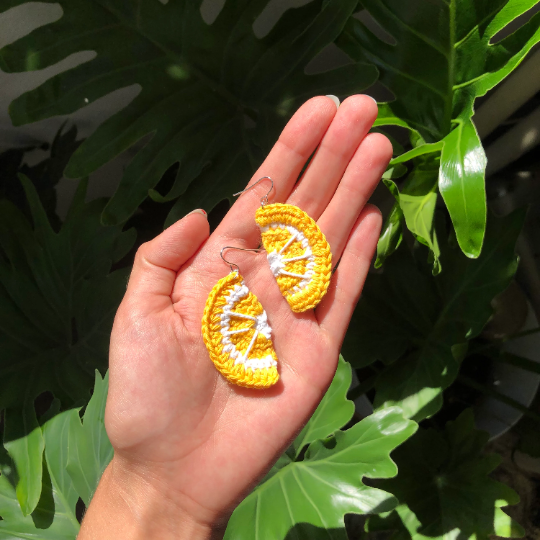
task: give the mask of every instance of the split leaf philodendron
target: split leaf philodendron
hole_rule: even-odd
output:
[[[480,540],[487,540],[494,535],[507,538],[523,537],[525,531],[500,508],[518,503],[520,499],[512,489],[488,476],[501,461],[500,455],[482,453],[489,437],[487,433],[475,429],[472,411],[466,410],[456,421],[448,423],[443,433],[433,429],[421,429],[393,454],[399,469],[399,476],[393,479],[376,481],[375,485],[392,492],[401,502],[392,514],[370,519],[368,530],[396,530],[395,538],[417,540],[457,538],[476,538]]]
[[[424,271],[404,245],[385,263],[383,273],[369,276],[351,323],[343,348],[344,354],[355,367],[367,366],[379,359],[388,366],[375,379],[375,407],[398,406],[402,408],[406,416],[419,421],[436,413],[443,405],[442,392],[455,380],[460,363],[453,353],[453,348],[477,336],[492,315],[491,303],[494,297],[506,289],[516,272],[518,263],[515,246],[524,221],[524,212],[517,211],[504,218],[490,217],[482,254],[478,259],[467,259],[450,241],[443,246],[441,260],[445,266],[442,274],[433,277]]]
[[[126,169],[117,191],[104,210],[104,223],[117,224],[129,218],[148,195],[159,201],[177,201],[169,220],[183,216],[194,207],[212,208],[221,200],[240,190],[273,144],[287,120],[302,102],[314,95],[349,94],[363,90],[376,81],[376,68],[362,64],[353,64],[322,73],[306,76],[304,69],[311,59],[338,36],[357,4],[357,0],[312,1],[300,8],[287,10],[268,35],[258,39],[252,25],[269,0],[229,0],[211,25],[203,21],[199,3],[193,0],[120,2],[113,0],[52,0],[45,3],[60,5],[62,12],[59,18],[0,50],[0,68],[7,72],[41,70],[81,51],[95,51],[92,59],[57,75],[13,101],[9,111],[14,124],[20,125],[62,114],[70,114],[116,90],[136,84],[140,90],[133,100],[99,127],[77,150],[67,166],[67,176],[82,178],[148,136],[147,143],[137,149],[136,156]],[[164,194],[154,190],[165,171],[177,163],[179,167],[174,185]],[[0,13],[12,7],[25,5],[27,0],[0,0]]]
[[[392,510],[398,504],[392,495],[362,484],[362,477],[389,478],[398,472],[388,454],[416,431],[416,424],[404,418],[398,408],[390,408],[370,416],[345,432],[338,431],[351,417],[352,403],[346,399],[344,391],[351,378],[351,367],[341,358],[333,383],[319,407],[319,412],[307,424],[305,433],[294,446],[301,448],[310,443],[304,458],[295,462],[285,454],[258,487],[238,506],[230,521],[225,538],[254,538],[264,532],[276,538],[285,538],[289,529],[308,530],[315,535],[326,534],[325,528],[334,528],[334,538],[345,538],[343,514],[347,512],[370,513]],[[38,428],[45,445],[45,463],[40,500],[31,515],[24,515],[17,499],[13,460],[3,451],[0,457],[0,517],[0,539],[26,539],[33,535],[45,539],[75,540],[79,527],[74,510],[79,497],[88,505],[104,470],[114,454],[103,425],[108,382],[108,376],[102,379],[97,371],[94,392],[81,421],[78,408],[60,412],[55,401]],[[16,461],[25,447],[39,444],[33,434],[28,434],[25,442],[11,453]],[[335,445],[321,438],[328,435],[335,439]],[[331,417],[324,421],[321,416],[326,409]]]
[[[480,256],[486,227],[486,201],[484,183],[486,157],[479,137],[472,120],[475,100],[498,84],[517,67],[534,45],[540,41],[540,14],[536,14],[513,33],[499,41],[498,34],[517,18],[538,4],[537,0],[442,1],[408,0],[362,0],[361,5],[384,31],[386,37],[377,37],[366,25],[361,18],[350,18],[337,43],[354,61],[367,61],[378,68],[381,82],[393,93],[395,100],[381,105],[376,125],[395,125],[409,129],[413,134],[413,150],[393,159],[392,164],[402,163],[427,154],[436,154],[440,166],[425,168],[423,160],[412,164],[419,171],[407,182],[406,193],[431,193],[438,187],[451,217],[460,247],[469,258]],[[398,199],[395,204],[403,210],[402,222],[433,252],[435,273],[440,270],[432,213],[425,207],[426,199],[417,195],[415,201]],[[395,226],[395,212],[385,226],[385,234],[394,236],[394,242],[383,236],[385,242],[380,247],[379,257],[384,260],[396,247],[400,232]]]
[[[30,515],[25,515],[17,501],[15,490],[16,480],[11,474],[14,468],[13,462],[4,451],[0,456],[1,475],[0,480],[0,539],[20,539],[37,538],[45,540],[75,540],[79,530],[79,523],[76,516],[76,505],[79,497],[88,505],[103,472],[112,457],[113,452],[104,427],[104,414],[108,385],[108,375],[103,380],[96,370],[94,391],[81,421],[78,409],[71,409],[59,413],[59,402],[55,401],[38,428],[44,441],[45,450],[44,454],[43,481],[40,491],[41,495],[37,506]],[[35,438],[28,434],[28,446],[35,445]],[[17,462],[18,452],[12,452],[13,461]]]
[[[21,176],[33,220],[33,227],[18,208],[8,200],[0,200],[0,246],[3,256],[0,260],[0,327],[3,337],[0,359],[0,408],[18,408],[32,402],[42,392],[49,390],[67,406],[89,397],[96,367],[105,372],[108,361],[109,335],[116,310],[125,291],[129,269],[110,271],[112,264],[120,260],[131,247],[135,239],[134,230],[123,232],[121,227],[103,227],[100,223],[100,214],[104,206],[103,199],[85,203],[87,181],[81,181],[66,219],[58,232],[52,228],[33,185],[28,178]]]
[[[376,413],[361,419],[347,396],[352,380],[351,366],[341,358],[333,382],[309,421],[259,484],[232,513],[226,539],[347,539],[344,514],[387,513],[369,520],[369,528],[394,529],[395,539],[514,536],[521,530],[499,507],[516,502],[515,493],[487,477],[497,460],[480,454],[486,438],[474,431],[468,412],[442,430],[416,430],[416,422],[435,415],[443,405],[443,391],[456,379],[471,339],[478,335],[492,314],[491,301],[508,286],[518,267],[514,247],[525,217],[519,211],[500,219],[487,214],[484,184],[485,154],[473,121],[475,101],[511,73],[540,39],[540,14],[526,17],[539,0],[310,0],[301,7],[286,10],[264,37],[256,29],[271,0],[227,0],[211,24],[202,20],[201,2],[185,0],[124,2],[119,0],[0,0],[0,27],[19,11],[39,9],[52,20],[0,49],[0,70],[11,73],[59,69],[57,74],[12,101],[9,113],[16,126],[74,113],[105,96],[131,86],[139,94],[99,126],[85,141],[77,141],[75,129],[56,135],[49,161],[33,168],[23,164],[24,149],[0,154],[0,404],[5,416],[3,445],[0,449],[0,539],[75,540],[79,529],[76,508],[79,497],[87,506],[113,452],[103,425],[107,383],[95,370],[105,373],[112,319],[125,289],[129,268],[110,270],[130,251],[135,235],[122,227],[146,199],[169,203],[170,213],[159,217],[167,225],[197,207],[211,208],[244,187],[297,107],[314,95],[334,94],[343,99],[380,81],[395,98],[380,105],[375,131],[392,124],[409,130],[410,147],[393,140],[394,157],[383,177],[393,201],[378,244],[377,272],[369,276],[342,349],[353,367],[373,370],[356,391],[368,388]],[[134,155],[111,199],[84,203],[87,181],[82,179],[63,225],[55,212],[55,188],[66,165],[67,177],[83,178],[130,148]],[[311,61],[335,43],[350,57],[352,64],[313,74]],[[45,416],[35,415],[35,397],[50,390],[56,399]],[[61,61],[80,52],[87,54],[84,63],[61,71]],[[377,22],[380,39],[367,29],[369,16]],[[81,419],[77,408],[87,402],[95,379],[94,392]],[[514,34],[498,37],[519,16]],[[419,485],[430,497],[423,501],[412,488]],[[440,193],[451,220],[440,209]]]

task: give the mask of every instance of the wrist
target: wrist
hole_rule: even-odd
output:
[[[179,540],[217,540],[223,536],[223,531],[217,531],[211,524],[197,520],[187,511],[171,501],[167,494],[148,481],[141,475],[134,472],[115,456],[106,469],[84,518],[78,540],[115,540],[121,538],[125,540],[151,540],[155,539],[166,540],[172,539]]]

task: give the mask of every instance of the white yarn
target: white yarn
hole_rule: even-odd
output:
[[[291,225],[287,225],[280,223],[272,223],[261,228],[262,233],[266,232],[270,229],[275,229],[277,228],[286,229],[296,241],[300,242],[304,251],[303,257],[308,261],[306,265],[303,277],[296,286],[292,289],[294,293],[298,293],[308,285],[313,275],[313,270],[315,266],[315,257],[312,252],[308,240],[303,233]],[[284,275],[285,269],[287,262],[287,257],[275,250],[267,253],[267,257],[272,273],[276,278],[280,275]]]
[[[245,353],[238,351],[230,339],[230,335],[243,332],[244,329],[230,331],[230,326],[231,318],[253,320],[253,325],[245,329],[246,332],[253,329],[255,330],[254,335],[250,344],[252,346],[260,333],[269,340],[271,337],[271,329],[268,323],[267,315],[265,311],[256,316],[251,316],[238,313],[233,311],[233,307],[241,300],[249,294],[249,290],[242,280],[241,284],[236,284],[225,298],[226,303],[220,318],[221,320],[220,329],[222,336],[223,351],[228,353],[235,361],[235,365],[240,364],[244,364],[245,368],[254,370],[277,366],[277,362],[269,355],[263,358],[248,359],[247,357],[252,347],[248,348]]]

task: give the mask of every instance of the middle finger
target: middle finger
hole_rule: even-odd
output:
[[[355,95],[345,100],[338,110],[320,145],[306,171],[295,190],[286,202],[298,206],[317,221],[332,198],[352,157],[371,127],[377,116],[377,104],[371,97],[364,95]]]

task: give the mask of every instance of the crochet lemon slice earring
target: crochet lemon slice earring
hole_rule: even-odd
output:
[[[272,386],[278,381],[277,358],[271,338],[271,329],[268,323],[266,312],[254,294],[250,292],[239,272],[238,266],[225,260],[222,253],[226,249],[241,249],[245,251],[259,251],[227,247],[222,248],[221,257],[231,266],[231,273],[217,282],[210,293],[206,303],[202,321],[202,331],[203,339],[211,359],[220,373],[231,382],[244,387],[264,389]]]
[[[249,187],[250,189],[263,179],[269,179],[272,183],[270,190],[261,200],[261,207],[256,211],[255,219],[261,231],[262,243],[266,251],[271,270],[283,295],[294,312],[302,312],[315,308],[327,292],[332,272],[332,258],[329,244],[314,220],[298,207],[287,204],[268,204],[268,196],[273,187],[273,180],[269,177],[263,177]]]

